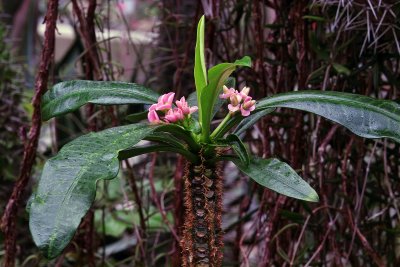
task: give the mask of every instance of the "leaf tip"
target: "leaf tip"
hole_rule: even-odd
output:
[[[304,200],[311,202],[319,202],[319,197],[317,193],[313,190],[312,191]]]
[[[236,63],[242,66],[249,67],[251,68],[252,66],[252,61],[250,57],[249,56],[245,56],[241,59],[236,61],[235,63]]]

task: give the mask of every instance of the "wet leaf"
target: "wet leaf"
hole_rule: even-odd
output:
[[[242,164],[237,160],[233,161],[238,167],[238,168],[252,179],[261,185],[284,195],[295,198],[307,201],[316,202],[320,200],[316,192],[287,164],[274,158],[265,159],[254,157],[250,160],[250,164],[246,166]]]
[[[92,81],[77,80],[73,81],[60,82],[42,96],[42,119],[45,120],[65,114],[73,111],[88,103],[105,105],[128,104],[152,104],[157,102],[159,95],[155,92],[141,85],[133,83],[97,81]]]
[[[397,142],[400,142],[400,105],[393,101],[377,99],[365,96],[347,93],[329,91],[300,91],[280,94],[260,100],[257,104],[257,109],[261,110],[265,108],[280,107],[293,108],[314,113],[338,123],[344,126],[354,133],[362,137],[369,138],[378,138],[387,137],[392,139]]]
[[[74,235],[82,219],[86,214],[95,198],[97,181],[103,179],[111,179],[117,176],[119,168],[118,152],[131,147],[153,132],[157,127],[143,124],[137,124],[112,128],[99,132],[86,134],[65,145],[56,156],[47,161],[44,167],[38,187],[30,206],[30,214],[29,225],[34,241],[48,259],[57,257],[68,244]]]

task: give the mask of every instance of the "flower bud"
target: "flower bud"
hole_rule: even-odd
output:
[[[248,87],[243,87],[243,88],[240,93],[243,98],[246,98],[248,95],[250,91],[250,88]]]

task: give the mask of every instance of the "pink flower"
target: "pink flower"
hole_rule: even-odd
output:
[[[151,108],[151,106],[148,113],[148,119],[150,123],[159,123],[162,121],[159,118],[158,114],[157,114],[156,110],[152,109],[154,110],[150,110]]]
[[[149,111],[155,111],[157,107],[157,104],[152,104],[149,109]]]
[[[239,110],[240,108],[240,103],[242,100],[241,94],[236,91],[236,92],[229,97],[230,103],[228,106],[229,111],[233,113]]]
[[[172,105],[172,102],[175,95],[175,93],[171,92],[166,94],[165,94],[161,96],[158,98],[158,102],[156,105],[155,110],[165,111],[171,109]]]
[[[198,109],[198,107],[197,106],[189,107],[189,106],[185,98],[186,97],[182,97],[181,99],[176,101],[176,106],[181,110],[184,115],[188,115],[193,113],[197,111]]]
[[[224,84],[223,89],[223,94],[219,94],[221,95],[219,97],[223,99],[226,99],[230,97],[234,94],[235,94],[236,90],[233,89],[235,88],[227,88]]]
[[[242,116],[249,116],[251,111],[253,111],[255,109],[255,105],[256,101],[251,99],[253,98],[251,97],[246,97],[243,103],[243,104],[240,105],[240,108]]]
[[[240,108],[240,106],[239,105],[235,106],[234,106],[231,104],[229,104],[228,107],[229,111],[233,113],[239,110]]]
[[[173,109],[170,109],[167,113],[165,117],[165,119],[169,122],[173,123],[184,119],[184,115],[181,109],[177,108]]]

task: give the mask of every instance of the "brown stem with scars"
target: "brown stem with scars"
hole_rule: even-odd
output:
[[[185,221],[183,227],[183,237],[181,241],[183,252],[182,262],[184,267],[217,267],[222,266],[222,249],[223,247],[221,223],[222,219],[222,178],[220,174],[219,167],[213,164],[206,164],[201,151],[200,153],[201,162],[198,166],[188,162],[185,168],[184,185],[184,191]]]
[[[40,107],[42,94],[46,91],[51,63],[53,57],[55,41],[55,34],[56,22],[58,14],[58,0],[49,0],[48,5],[47,12],[45,17],[46,27],[43,50],[41,56],[39,71],[36,77],[35,86],[35,93],[32,102],[33,108],[32,123],[25,146],[23,158],[19,177],[16,183],[3,215],[0,226],[5,235],[5,248],[4,267],[12,267],[15,263],[16,239],[16,225],[18,208],[24,191],[28,183],[33,165],[36,157],[36,153],[41,127],[41,112]]]

